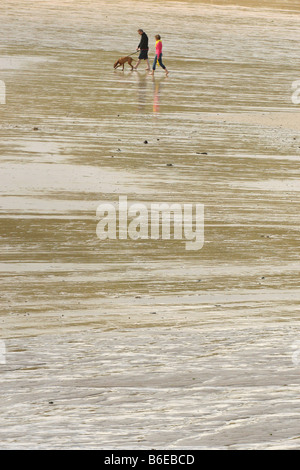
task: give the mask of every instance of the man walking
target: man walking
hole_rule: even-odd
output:
[[[148,44],[148,37],[146,33],[141,29],[139,29],[138,32],[140,34],[141,38],[140,42],[137,48],[140,52],[138,60],[136,65],[134,68],[136,71],[142,59],[147,61],[147,66],[146,70],[150,70],[150,65],[148,57],[148,53],[149,49]]]

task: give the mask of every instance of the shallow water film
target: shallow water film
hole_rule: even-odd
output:
[[[300,128],[299,1],[205,1],[84,0],[39,1],[7,0],[1,9],[0,74],[0,279],[0,372],[1,376],[0,449],[299,449],[300,300],[299,279]],[[185,237],[150,237],[150,205],[177,203],[179,222],[184,205],[204,206],[204,244],[198,249],[187,249]],[[144,61],[132,72],[130,65],[114,70],[113,65],[121,57],[131,54],[137,65],[138,28],[148,33],[150,66],[155,56],[155,34],[162,35],[164,61],[170,75],[157,66],[154,76],[149,75]],[[131,228],[121,238],[120,198],[138,206],[143,214],[127,221]],[[101,205],[115,213],[115,236],[101,240]]]

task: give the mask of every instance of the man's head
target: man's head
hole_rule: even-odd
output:
[[[143,34],[143,30],[142,29],[138,29],[138,32],[141,36]]]

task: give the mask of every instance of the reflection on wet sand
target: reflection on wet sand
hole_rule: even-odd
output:
[[[153,111],[154,113],[158,113],[160,110],[161,89],[161,87],[163,79],[153,79],[154,98],[153,101]]]
[[[187,2],[117,0],[110,3],[103,0],[29,2],[13,0],[0,13],[2,31],[0,80],[6,83],[7,101],[1,107],[0,214],[1,338],[6,353],[0,364],[1,384],[0,423],[2,448],[114,448],[150,448],[295,449],[299,447],[299,364],[295,361],[299,331],[299,160],[300,156],[299,107],[291,102],[291,84],[299,78],[298,51],[293,45],[299,25],[299,6],[295,1],[241,1],[242,7],[234,7],[231,2]],[[117,201],[122,194],[132,201],[205,203],[205,247],[197,253],[187,252],[178,240],[99,240],[96,235],[98,201]],[[113,71],[113,64],[123,51],[136,47],[136,26],[146,25],[150,35],[157,33],[158,16],[171,75],[166,79],[157,72],[154,80],[142,71]]]
[[[126,73],[122,71],[117,71],[119,72],[115,72],[118,81],[123,83],[124,87],[133,84],[136,88],[137,100],[137,104],[136,113],[144,113],[149,111],[148,107],[149,105],[148,92],[152,87],[153,105],[153,113],[159,113],[160,109],[161,99],[162,95],[163,83],[167,78],[167,77],[158,78],[154,77],[150,77],[147,72],[130,72]]]
[[[140,112],[145,112],[148,101],[147,100],[147,92],[148,84],[147,75],[144,73],[137,73],[138,86],[137,88],[138,102],[138,106],[137,111]]]

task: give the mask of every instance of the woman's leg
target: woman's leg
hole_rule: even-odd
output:
[[[155,71],[157,62],[157,56],[156,54],[153,62],[152,70]]]
[[[161,67],[165,70],[166,68],[164,64],[162,62],[162,54],[160,54],[160,56],[158,58],[158,62]]]
[[[157,59],[157,55],[156,54],[153,62],[152,69],[152,71],[148,74],[150,75],[154,75],[154,72],[156,68]]]
[[[158,62],[161,67],[163,68],[166,73],[167,76],[169,72],[168,71],[165,65],[163,64],[162,59],[162,55],[161,53],[158,59]]]

